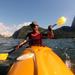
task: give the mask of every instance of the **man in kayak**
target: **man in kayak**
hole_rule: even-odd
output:
[[[29,46],[35,46],[36,44],[36,46],[40,45],[38,46],[42,45],[42,39],[44,35],[40,33],[39,29],[39,25],[35,22],[32,22],[30,25],[30,26],[32,30],[32,32],[28,33],[25,38],[27,40],[25,40],[16,47],[17,50],[20,46],[21,46],[28,42],[29,42]],[[54,36],[51,26],[48,27],[48,32],[46,36],[51,39],[54,37]],[[27,39],[28,37],[28,41]]]

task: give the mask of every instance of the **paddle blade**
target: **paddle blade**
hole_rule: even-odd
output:
[[[65,24],[66,20],[67,19],[63,16],[61,17],[57,20],[57,24],[61,26],[61,25]]]
[[[8,56],[8,53],[1,53],[0,56],[0,60],[6,60]]]

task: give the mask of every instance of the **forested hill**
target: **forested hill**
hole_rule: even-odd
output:
[[[74,20],[71,27],[67,26],[64,26],[55,30],[53,30],[56,40],[58,38],[75,38],[75,22]],[[23,27],[15,32],[14,33],[12,36],[14,38],[24,38],[25,37],[27,33],[31,32],[31,30],[30,26],[23,26]],[[41,27],[39,27],[40,32],[45,33],[47,33],[47,29],[45,29]]]
[[[23,26],[23,27],[15,32],[12,36],[14,38],[24,38],[25,37],[27,33],[31,32],[33,30],[29,27],[31,26]],[[39,27],[39,31],[42,32],[44,32],[46,29]]]

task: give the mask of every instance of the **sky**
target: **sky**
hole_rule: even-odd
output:
[[[71,26],[73,19],[75,15],[75,0],[0,0],[0,34],[8,36],[14,33],[14,31],[15,31],[23,26],[27,24],[28,25],[33,21],[37,21],[37,23],[38,23],[40,27],[46,28],[49,26],[47,25],[52,25],[56,23],[57,19],[62,16],[65,16],[67,19],[66,23],[63,25],[67,26]]]

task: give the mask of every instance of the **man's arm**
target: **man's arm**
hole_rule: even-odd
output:
[[[19,44],[16,48],[16,50],[20,48],[22,46],[28,42],[27,36],[28,38],[29,34],[28,33],[25,37],[25,40]]]
[[[51,39],[54,38],[54,33],[52,29],[52,27],[53,26],[49,25],[47,30],[43,31],[42,34],[42,38],[47,38]]]
[[[25,40],[19,44],[16,48],[16,51],[18,49],[26,43],[27,43],[27,40]]]
[[[47,36],[49,39],[53,39],[54,38],[54,34],[52,30],[50,31],[48,31]]]

